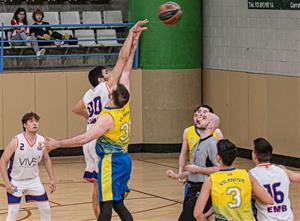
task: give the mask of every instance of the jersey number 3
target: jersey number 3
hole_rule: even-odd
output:
[[[121,128],[119,129],[125,133],[125,135],[119,137],[120,141],[123,142],[127,140],[129,135],[129,124],[127,123],[123,123],[125,124],[122,124]]]
[[[241,203],[242,202],[240,189],[236,187],[230,187],[232,188],[228,188],[226,192],[227,195],[231,195],[233,197],[232,201],[228,203],[228,206],[231,208],[236,208],[240,207]]]

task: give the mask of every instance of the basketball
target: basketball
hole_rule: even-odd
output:
[[[180,6],[175,2],[166,2],[159,7],[159,11],[158,16],[161,21],[165,24],[169,24],[169,25],[177,23],[180,20],[182,13]]]

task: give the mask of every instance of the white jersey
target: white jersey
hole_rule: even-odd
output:
[[[24,133],[20,133],[15,137],[17,143],[15,152],[10,159],[9,166],[8,170],[9,176],[15,180],[20,180],[31,179],[39,176],[39,169],[38,165],[42,158],[43,157],[44,149],[41,144],[44,142],[44,137],[37,134],[36,136],[36,140],[31,144]]]
[[[110,100],[109,97],[109,90],[107,84],[104,82],[100,82],[95,88],[91,89],[88,90],[85,94],[83,98],[83,101],[89,115],[87,129],[89,129],[92,125],[96,123],[98,116],[103,108],[108,104]]]
[[[268,192],[272,195],[274,201],[274,205],[269,205],[263,204],[258,201],[254,202],[257,209],[257,221],[293,221],[293,211],[292,213],[289,197],[289,187],[290,181],[288,176],[284,170],[277,166],[273,165],[269,163],[259,164],[254,168],[249,171],[257,180],[261,185],[265,187]]]

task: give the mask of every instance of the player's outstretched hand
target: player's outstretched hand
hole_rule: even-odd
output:
[[[59,146],[58,147],[58,143],[55,139],[47,137],[46,137],[44,141],[44,145],[47,149],[49,152],[58,148]]]
[[[144,27],[142,26],[150,22],[148,21],[150,20],[145,19],[144,20],[138,21],[130,30],[130,32],[136,33],[139,32],[146,30],[147,30],[147,27]]]
[[[167,176],[172,179],[178,179],[179,177],[179,175],[172,170],[167,170],[166,173]]]
[[[51,180],[50,183],[50,193],[52,193],[56,191],[56,181],[55,180]]]

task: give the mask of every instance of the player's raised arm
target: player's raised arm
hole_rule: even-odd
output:
[[[131,50],[130,55],[124,68],[122,72],[122,74],[120,78],[120,83],[124,85],[129,91],[130,89],[130,75],[132,71],[133,64],[135,55],[135,52],[137,48],[139,40],[142,30],[141,31],[134,33],[133,41]]]
[[[139,21],[131,28],[127,37],[119,53],[118,59],[116,64],[111,72],[111,75],[108,81],[108,84],[110,88],[117,84],[118,80],[119,82],[120,77],[125,65],[126,65],[127,61],[129,58],[131,52],[134,35],[134,34],[142,31],[148,29],[145,27],[141,27],[144,25],[148,23],[149,22],[146,18],[145,20]]]
[[[15,152],[17,145],[17,139],[15,138],[14,137],[6,147],[2,155],[0,162],[0,167],[2,176],[5,183],[6,192],[13,193],[16,187],[10,182],[7,171],[8,163],[11,157]]]

